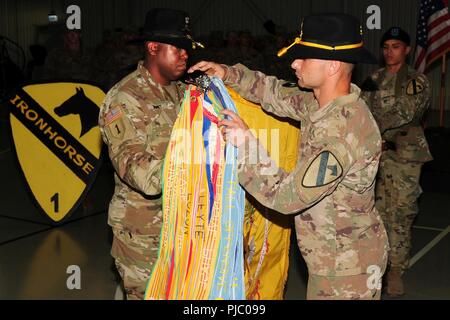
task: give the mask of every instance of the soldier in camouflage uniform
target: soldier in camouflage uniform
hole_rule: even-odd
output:
[[[418,73],[404,62],[410,50],[410,37],[406,32],[395,26],[386,32],[382,38],[381,45],[386,67],[376,71],[364,83],[362,96],[367,103],[380,129],[383,141],[382,154],[376,187],[376,206],[382,217],[387,230],[391,248],[389,256],[389,269],[386,277],[387,283],[387,293],[391,296],[399,296],[405,293],[402,276],[409,263],[409,253],[411,245],[411,230],[413,221],[418,212],[417,200],[421,192],[419,181],[422,164],[432,159],[424,133],[420,123],[423,116],[429,105],[430,99],[430,85],[425,75]]]
[[[143,57],[143,47],[141,41],[139,41],[137,32],[133,33],[131,27],[124,30],[120,29],[112,33],[105,31],[102,43],[96,48],[92,63],[91,74],[91,79],[105,90],[111,89],[114,84],[136,69],[138,63]]]
[[[189,19],[186,13],[177,10],[161,9],[153,9],[146,14],[144,42],[145,40],[145,60],[138,63],[137,69],[119,82],[108,92],[100,111],[99,124],[105,144],[107,144],[111,161],[115,169],[115,192],[110,203],[108,224],[112,227],[113,235],[112,255],[115,259],[117,268],[123,280],[128,299],[142,299],[144,294],[147,282],[158,253],[160,231],[162,223],[161,168],[173,125],[177,116],[185,87],[177,81],[185,72],[188,57],[187,50],[193,44],[187,37]]]
[[[137,31],[133,31],[131,27],[126,28],[120,33],[119,38],[116,44],[116,49],[114,53],[114,59],[116,66],[116,72],[119,79],[126,75],[131,71],[135,69],[137,64],[142,58],[143,53],[142,48],[134,43],[137,39],[138,35]]]
[[[301,141],[298,161],[294,170],[289,174],[275,165],[238,116],[228,111],[222,112],[230,118],[221,122],[226,139],[239,148],[239,180],[246,190],[264,205],[285,214],[295,214],[295,224],[299,248],[308,266],[309,276],[307,294],[307,299],[380,299],[381,279],[386,267],[388,246],[387,235],[381,219],[375,207],[374,186],[381,150],[381,137],[375,121],[364,101],[359,98],[360,89],[351,82],[353,64],[359,62],[375,63],[374,57],[363,48],[361,27],[356,18],[343,14],[323,14],[306,17],[303,22],[301,34],[294,43],[291,58],[295,59],[292,64],[301,86],[314,91],[308,92],[257,71],[252,71],[240,64],[230,67],[208,62],[201,62],[189,69],[189,73],[197,69],[220,77],[243,97],[261,105],[266,111],[282,117],[288,117],[301,121]]]
[[[85,81],[90,80],[91,71],[91,64],[92,54],[86,50],[83,50],[81,43],[81,32],[76,30],[68,30],[63,35],[63,45],[55,48],[50,51],[45,63],[43,74],[43,79],[54,79],[83,80]]]

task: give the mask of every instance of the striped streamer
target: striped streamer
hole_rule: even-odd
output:
[[[180,113],[174,125],[167,151],[163,171],[163,225],[161,231],[159,253],[147,286],[145,299],[245,299],[243,251],[243,227],[245,195],[238,182],[237,171],[237,149],[225,142],[217,125],[222,116],[218,113],[225,107],[236,112],[235,106],[221,80],[213,78],[209,89],[204,94],[194,86],[190,86],[185,93]]]

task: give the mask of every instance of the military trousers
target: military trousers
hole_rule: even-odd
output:
[[[113,241],[111,253],[115,260],[116,267],[123,281],[123,285],[126,293],[127,300],[143,300],[147,284],[152,271],[153,267],[158,255],[158,240],[154,236],[146,235],[140,235],[125,231],[124,229],[113,228]]]
[[[409,254],[411,246],[411,235],[413,222],[418,213],[418,198],[422,192],[419,182],[421,170],[423,163],[413,162],[400,162],[384,154],[382,155],[378,172],[375,192],[376,196],[376,207],[380,214],[384,223],[388,236],[390,246],[389,259],[389,264],[391,268],[399,268],[403,270],[407,269],[409,264]]]
[[[307,289],[307,300],[380,300],[381,294],[381,280],[384,270],[379,272],[371,274],[370,273],[344,276],[333,276],[309,275]]]

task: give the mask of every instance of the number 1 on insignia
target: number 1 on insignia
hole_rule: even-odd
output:
[[[51,198],[50,200],[54,203],[54,212],[59,212],[59,193],[55,193]]]
[[[121,132],[117,124],[116,123],[115,127],[117,131],[117,134],[120,134]]]

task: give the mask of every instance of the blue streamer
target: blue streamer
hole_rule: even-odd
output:
[[[222,203],[223,207],[222,212],[221,237],[219,247],[219,251],[210,299],[236,299],[241,300],[245,299],[243,236],[243,229],[245,198],[245,192],[239,183],[237,171],[237,158],[238,152],[237,148],[227,144],[225,162],[226,160]],[[237,110],[222,81],[216,78],[212,78],[211,89],[222,104],[226,108],[237,113]]]

